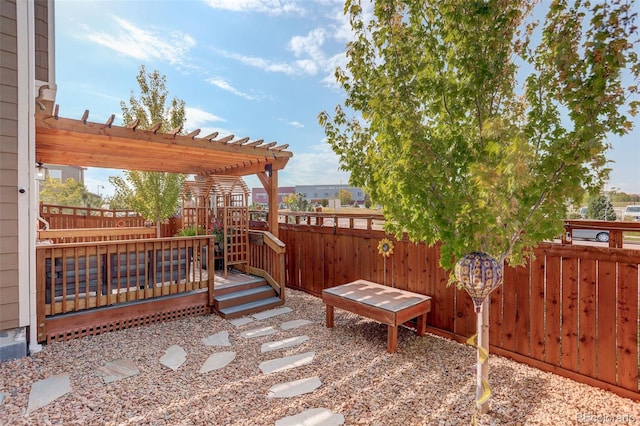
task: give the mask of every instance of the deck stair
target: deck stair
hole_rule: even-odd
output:
[[[278,296],[275,290],[263,279],[259,277],[255,277],[240,283],[230,285],[220,289],[216,289],[214,300],[214,308],[217,313],[224,318],[231,319],[277,307],[284,303]]]

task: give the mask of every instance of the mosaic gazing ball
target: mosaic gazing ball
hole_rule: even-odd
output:
[[[455,265],[454,274],[457,280],[472,298],[476,311],[479,312],[482,304],[485,299],[492,291],[503,283],[503,268],[501,264],[486,253],[474,252],[461,258]]]

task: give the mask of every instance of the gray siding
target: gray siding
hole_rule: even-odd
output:
[[[48,7],[47,0],[36,0],[34,4],[35,26],[34,24],[35,38],[35,79],[42,81],[49,81],[48,70],[49,66],[48,61],[49,48],[48,44],[49,40],[48,29]]]
[[[0,7],[0,330],[19,327],[18,272],[18,193],[16,189],[18,177],[17,163],[18,149],[18,94],[17,44],[16,5],[15,0],[0,0]]]

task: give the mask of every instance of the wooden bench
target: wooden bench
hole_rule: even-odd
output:
[[[395,353],[397,346],[397,327],[407,321],[417,317],[417,334],[423,337],[426,331],[426,320],[427,314],[431,309],[431,297],[390,287],[364,280],[358,280],[353,282],[323,290],[322,295],[323,301],[326,306],[326,326],[331,329],[334,325],[334,306],[388,325],[388,332],[387,349],[389,353]]]

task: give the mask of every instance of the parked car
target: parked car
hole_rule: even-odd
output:
[[[588,240],[592,240],[602,242],[609,242],[609,231],[605,230],[595,229],[572,229],[572,239]]]
[[[640,221],[640,205],[627,205],[624,210],[622,214],[622,220],[627,220]]]

